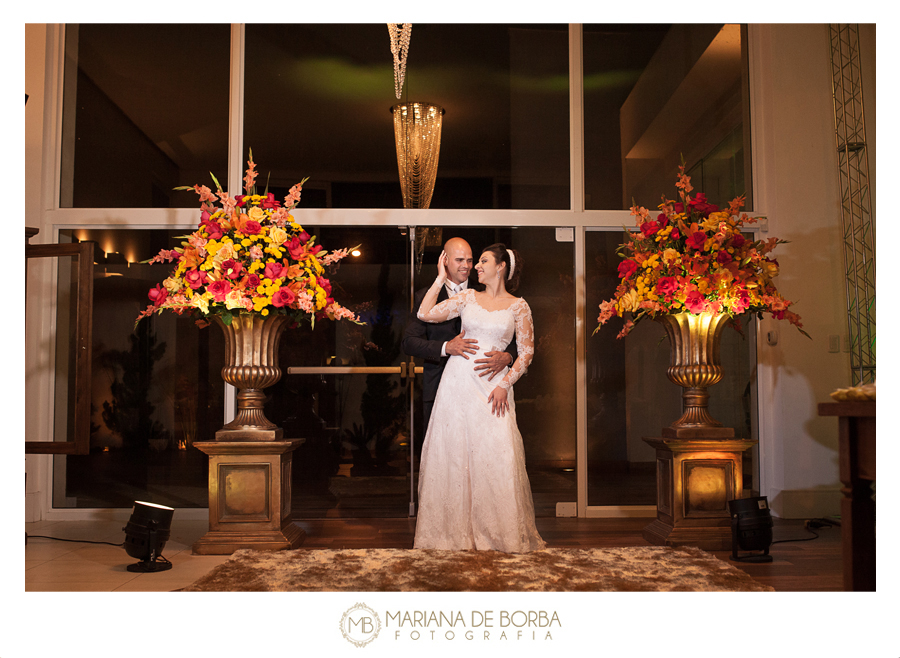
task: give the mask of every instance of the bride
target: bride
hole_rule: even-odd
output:
[[[524,299],[513,296],[523,267],[518,254],[499,243],[485,248],[475,268],[484,292],[469,289],[435,306],[435,301],[447,278],[447,256],[442,252],[438,265],[438,276],[421,302],[418,317],[425,322],[441,322],[460,316],[466,337],[478,339],[479,352],[503,351],[515,333],[519,358],[504,371],[500,383],[492,383],[474,370],[474,361],[455,356],[449,359],[438,390],[423,447],[419,480],[419,508],[414,548],[497,550],[507,552],[524,552],[543,548],[545,544],[537,532],[530,486],[526,471],[522,438],[517,426],[513,385],[526,371],[534,354],[534,335],[531,311]]]

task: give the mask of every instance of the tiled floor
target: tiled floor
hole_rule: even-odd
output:
[[[181,521],[174,519],[171,534],[162,554],[174,564],[171,570],[154,573],[133,573],[126,570],[127,566],[138,561],[126,554],[123,546],[43,539],[39,535],[71,539],[118,543],[124,542],[124,522],[111,520],[89,521],[45,521],[24,524],[28,537],[25,549],[25,591],[128,591],[157,592],[178,590],[190,584],[219,564],[226,560],[229,556],[199,556],[191,554],[191,545],[208,530],[208,521]]]

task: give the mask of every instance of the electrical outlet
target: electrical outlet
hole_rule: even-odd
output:
[[[577,502],[558,502],[556,506],[556,517],[577,517]]]
[[[828,353],[836,353],[840,352],[841,348],[841,340],[839,335],[829,335],[828,340],[829,340],[828,347]]]

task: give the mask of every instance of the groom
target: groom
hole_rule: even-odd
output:
[[[449,356],[456,355],[469,359],[468,354],[474,354],[478,348],[477,340],[465,338],[465,332],[461,330],[461,321],[460,317],[441,323],[428,323],[416,318],[419,308],[428,288],[423,288],[415,293],[414,306],[410,320],[405,329],[401,347],[404,353],[410,356],[424,358],[422,395],[423,399],[423,432],[427,432],[428,424],[441,377]],[[472,250],[465,240],[455,237],[446,242],[444,248],[448,261],[448,280],[436,299],[439,303],[465,290],[468,286],[468,279],[473,266]],[[491,379],[506,367],[511,366],[517,355],[514,337],[506,351],[492,351],[483,353],[485,358],[475,360],[476,369],[482,377],[487,376]]]

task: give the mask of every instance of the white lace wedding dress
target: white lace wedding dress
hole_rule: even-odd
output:
[[[488,311],[477,303],[474,290],[469,289],[445,301],[418,317],[426,321],[442,321],[460,316],[465,337],[477,339],[479,350],[467,358],[451,355],[443,373],[423,446],[418,488],[419,506],[414,547],[456,550],[474,549],[525,552],[543,548],[545,544],[536,530],[532,495],[525,467],[523,443],[516,421],[516,411],[512,385],[524,374],[534,355],[534,335],[531,311],[524,299],[518,299],[507,309]],[[513,366],[489,381],[474,370],[476,359],[482,358],[483,352],[504,350],[515,333],[519,355]],[[504,416],[493,416],[488,398],[498,384],[508,390],[509,409]]]

